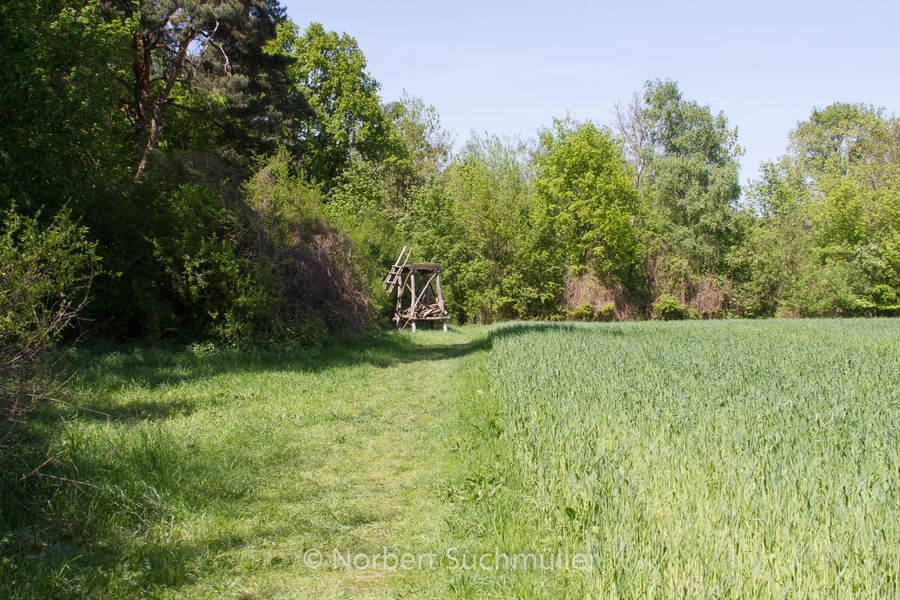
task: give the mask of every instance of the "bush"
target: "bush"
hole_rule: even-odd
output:
[[[594,321],[594,307],[586,303],[586,305],[582,305],[572,310],[567,310],[566,313],[567,319],[571,321]]]
[[[608,303],[597,308],[595,312],[595,320],[605,322],[609,322],[613,321],[616,313],[616,308],[614,303]]]
[[[658,320],[672,320],[695,319],[699,318],[698,312],[690,307],[682,304],[673,296],[667,293],[662,293],[652,305],[652,318]]]
[[[177,327],[185,333],[205,339],[216,339],[226,343],[237,345],[253,336],[259,328],[259,322],[274,310],[277,301],[275,291],[265,277],[265,264],[240,248],[236,241],[248,226],[237,211],[229,210],[211,189],[205,186],[184,185],[161,198],[160,207],[171,225],[158,227],[152,240],[155,260],[162,272],[169,296],[170,305],[180,317]]]
[[[608,303],[595,308],[592,304],[584,304],[572,309],[565,309],[562,316],[569,321],[600,322],[610,322],[614,320],[616,312],[616,308],[614,303]]]
[[[9,211],[4,214],[0,234],[0,417],[4,426],[0,433],[0,442],[5,441],[15,423],[19,422],[33,405],[52,389],[53,369],[46,361],[46,353],[60,338],[87,301],[87,293],[97,259],[94,244],[86,240],[86,230],[71,221],[68,212],[62,212],[45,228],[36,220]]]
[[[854,293],[851,282],[862,279],[849,263],[840,261],[829,261],[824,264],[810,265],[806,271],[802,273],[794,284],[781,312],[781,316],[820,317],[833,317],[862,315],[873,307]]]
[[[371,325],[373,313],[369,290],[375,289],[382,294],[380,283],[387,266],[379,263],[379,257],[384,255],[385,228],[391,228],[376,208],[365,208],[361,214],[353,214],[353,190],[338,189],[344,196],[342,201],[349,214],[328,205],[319,190],[291,171],[288,154],[282,151],[266,161],[244,187],[244,198],[258,223],[256,227],[259,239],[252,251],[258,263],[271,263],[275,289],[280,299],[278,310],[269,315],[270,340],[289,345],[292,337],[306,344],[318,344],[325,335],[358,336]]]

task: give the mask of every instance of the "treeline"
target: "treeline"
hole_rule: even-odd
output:
[[[37,312],[75,305],[89,295],[80,323],[96,336],[213,339],[228,343],[311,343],[330,333],[359,333],[386,320],[392,304],[380,289],[380,280],[404,244],[412,247],[415,260],[442,262],[447,306],[458,323],[520,318],[603,320],[614,319],[880,315],[900,309],[900,127],[896,118],[870,106],[839,104],[816,110],[791,133],[787,155],[761,166],[759,178],[742,191],[737,171],[742,150],[726,116],[684,96],[675,81],[653,81],[617,110],[612,127],[561,119],[528,140],[475,135],[457,153],[434,108],[412,96],[385,103],[354,39],[314,24],[302,29],[288,19],[276,0],[6,0],[0,7],[0,199],[4,213],[3,312],[11,315],[13,291],[27,280],[10,274],[22,271],[60,283],[31,301]],[[32,240],[30,266],[22,266],[23,230],[57,240],[43,250]]]

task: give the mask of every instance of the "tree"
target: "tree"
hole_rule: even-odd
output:
[[[393,166],[391,175],[398,196],[406,196],[412,189],[421,187],[428,179],[439,175],[449,163],[454,143],[454,137],[440,126],[440,118],[435,108],[424,103],[421,99],[408,95],[405,91],[401,100],[389,103],[384,108],[384,112],[393,125],[393,131],[399,138],[399,144],[403,150]]]
[[[650,123],[649,139],[653,149],[650,165],[649,193],[652,209],[665,219],[665,225],[673,225],[668,232],[686,254],[697,274],[702,275],[714,274],[719,268],[728,248],[735,243],[737,231],[736,203],[740,196],[738,177],[738,159],[742,152],[737,143],[737,129],[730,129],[723,113],[714,116],[709,107],[684,99],[676,83],[655,81],[646,85],[644,118]]]
[[[165,113],[173,108],[192,109],[214,119],[215,124],[233,137],[237,130],[227,117],[243,117],[245,124],[271,123],[277,112],[273,107],[286,105],[287,89],[278,73],[284,71],[289,61],[275,53],[264,52],[267,43],[275,37],[278,24],[284,21],[284,10],[273,0],[101,0],[110,19],[125,18],[135,23],[131,36],[130,65],[117,68],[117,75],[131,96],[126,102],[133,125],[133,134],[140,148],[134,179],[138,181],[148,166],[150,155],[159,148],[162,138]],[[293,98],[298,110],[302,110],[302,102]]]
[[[73,209],[81,209],[90,198],[120,179],[121,163],[127,163],[130,147],[127,121],[117,108],[120,92],[118,84],[110,74],[108,65],[123,62],[131,22],[105,19],[96,2],[87,0],[8,0],[0,4],[0,207],[7,209],[14,205],[17,211],[35,215],[44,206],[43,217],[52,218],[60,207],[68,202]]]
[[[406,210],[400,220],[400,229],[413,243],[413,254],[420,260],[443,262],[445,269],[442,279],[448,310],[461,322],[487,323],[499,319],[545,317],[557,313],[563,277],[561,261],[545,260],[549,237],[539,235],[547,229],[536,230],[534,219],[534,195],[532,185],[531,145],[518,139],[495,136],[471,138],[439,176],[429,177],[422,186],[413,188]]]
[[[817,180],[823,177],[848,175],[851,169],[858,164],[878,159],[877,148],[888,153],[882,157],[888,162],[896,162],[900,157],[895,153],[899,150],[889,144],[890,124],[881,111],[869,106],[843,103],[835,103],[823,109],[815,108],[807,121],[800,122],[790,136],[790,152],[797,166],[807,177]]]
[[[633,168],[634,188],[641,189],[644,182],[644,173],[653,155],[653,149],[650,139],[650,124],[645,113],[642,97],[635,91],[625,108],[620,103],[616,103],[614,112],[616,132],[623,143],[623,155]]]
[[[622,157],[622,151],[608,130],[598,128],[591,122],[578,123],[568,119],[555,119],[552,128],[546,128],[539,132],[539,147],[535,161],[536,172],[534,185],[538,201],[539,221],[547,222],[564,250],[568,266],[590,267],[596,276],[610,284],[635,286],[642,249],[638,234],[632,223],[640,213],[639,195],[633,190],[631,176]]]
[[[739,243],[746,220],[737,204],[741,191],[738,178],[738,160],[743,152],[737,142],[737,130],[730,128],[724,113],[713,114],[710,107],[685,99],[675,82],[658,80],[646,83],[642,101],[634,99],[627,112],[619,109],[617,118],[619,133],[626,142],[626,155],[633,164],[636,184],[648,207],[645,239],[648,249],[648,277],[651,290],[675,295],[682,303],[691,303],[703,289],[710,300],[700,312],[720,311],[725,288],[726,260],[729,251]]]
[[[328,190],[335,179],[347,166],[353,153],[377,166],[399,151],[392,136],[390,120],[384,114],[378,94],[379,84],[368,72],[365,57],[352,36],[325,31],[321,24],[313,23],[301,35],[296,25],[287,21],[279,27],[277,43],[278,52],[292,56],[297,60],[289,69],[290,78],[296,89],[307,98],[313,112],[297,134],[296,147],[307,174]]]
[[[491,136],[470,139],[445,173],[447,203],[443,209],[436,207],[436,212],[420,214],[420,221],[451,219],[458,233],[442,260],[448,263],[446,279],[451,296],[451,308],[462,321],[490,322],[497,319],[523,317],[529,313],[528,300],[535,292],[521,266],[522,255],[530,226],[531,196],[528,178],[528,147],[518,140]]]
[[[896,118],[868,105],[837,103],[824,108],[817,108],[791,132],[788,153],[776,162],[764,165],[762,176],[751,188],[769,226],[773,227],[790,218],[806,223],[810,234],[806,249],[807,277],[799,278],[785,299],[797,314],[824,315],[853,314],[866,311],[893,312],[900,308],[900,154],[900,124]]]

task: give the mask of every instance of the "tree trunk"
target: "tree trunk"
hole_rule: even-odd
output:
[[[199,30],[190,30],[180,42],[176,56],[165,75],[165,85],[155,100],[149,124],[149,136],[140,160],[137,166],[134,178],[135,183],[139,182],[141,174],[146,170],[150,154],[158,147],[159,139],[161,134],[163,111],[165,105],[182,69],[190,45],[199,34]]]
[[[148,36],[141,36],[134,34],[132,47],[133,53],[132,69],[135,79],[134,93],[135,97],[134,132],[136,139],[143,140],[146,132],[149,119],[149,103],[150,99],[149,90],[152,55],[152,46]]]

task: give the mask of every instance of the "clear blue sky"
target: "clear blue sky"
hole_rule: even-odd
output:
[[[742,181],[756,176],[759,163],[785,153],[788,132],[814,108],[840,101],[870,103],[891,113],[900,110],[900,1],[813,2],[796,0],[741,2],[730,1],[613,3],[564,0],[536,2],[457,1],[445,2],[327,0],[313,3],[282,0],[290,18],[303,28],[312,21],[354,37],[367,58],[370,73],[380,82],[383,101],[397,100],[404,90],[438,109],[444,127],[458,136],[458,146],[474,132],[532,137],[539,127],[567,114],[611,126],[614,103],[624,102],[649,79],[674,79],[685,96],[724,113],[739,130],[739,141],[747,151],[742,160]]]

